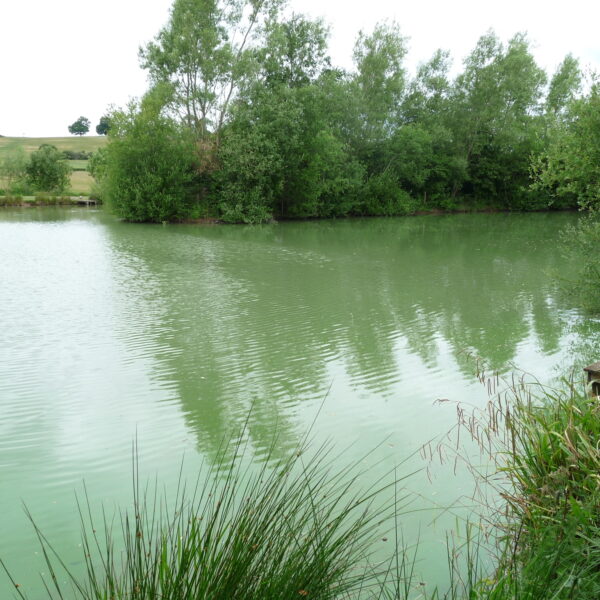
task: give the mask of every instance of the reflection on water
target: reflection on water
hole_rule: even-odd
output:
[[[472,353],[482,358],[493,370],[506,371],[512,363],[547,380],[576,361],[587,339],[597,340],[600,323],[587,323],[585,332],[577,329],[578,316],[558,295],[550,272],[568,273],[569,267],[557,249],[558,230],[578,217],[570,214],[480,215],[292,223],[254,227],[143,226],[120,223],[98,211],[48,209],[0,211],[0,457],[2,556],[8,551],[20,565],[33,564],[35,547],[19,506],[22,498],[51,532],[58,532],[63,546],[75,549],[79,540],[72,516],[72,493],[84,476],[93,497],[112,505],[128,495],[132,439],[139,437],[142,463],[168,485],[175,480],[183,453],[190,472],[202,457],[213,458],[223,439],[247,420],[247,436],[258,455],[266,453],[277,429],[280,453],[296,444],[323,405],[313,430],[314,437],[352,445],[347,454],[350,461],[386,439],[373,458],[377,475],[453,425],[454,411],[432,404],[437,397],[479,403],[486,399],[475,380]],[[433,488],[426,481],[413,484],[419,493],[446,504],[461,495],[461,484],[441,473]]]

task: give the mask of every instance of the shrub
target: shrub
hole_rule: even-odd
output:
[[[26,171],[29,184],[38,190],[51,191],[62,191],[67,188],[69,181],[70,169],[63,157],[61,152],[54,146],[47,144],[42,144],[37,151],[34,151],[31,155]]]
[[[418,207],[418,203],[405,190],[401,189],[400,184],[393,174],[386,172],[380,174],[372,175],[368,180],[363,189],[362,213],[367,215],[382,216],[387,216],[406,215],[414,213]]]
[[[193,143],[186,131],[172,120],[153,110],[131,106],[129,111],[113,115],[113,124],[110,141],[101,160],[102,166],[96,160],[94,175],[99,179],[106,198],[117,215],[129,221],[147,222],[177,221],[186,219],[191,213],[195,200],[193,186],[196,154]]]

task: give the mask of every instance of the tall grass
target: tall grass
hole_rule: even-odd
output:
[[[81,520],[84,574],[72,572],[32,518],[50,574],[44,582],[48,600],[289,600],[294,598],[403,600],[417,598],[436,600],[588,600],[600,598],[600,401],[567,380],[558,390],[516,380],[502,393],[495,393],[498,380],[481,375],[493,397],[482,411],[467,411],[458,405],[458,434],[464,430],[495,463],[494,475],[484,483],[495,487],[497,503],[475,515],[460,543],[448,542],[448,559],[452,582],[448,590],[427,592],[415,578],[415,554],[408,551],[400,534],[403,515],[412,499],[402,491],[395,473],[366,489],[360,484],[364,473],[357,463],[343,467],[343,454],[335,457],[327,446],[312,453],[305,443],[285,459],[276,459],[275,441],[260,467],[248,468],[253,459],[243,442],[223,446],[219,459],[189,487],[181,477],[175,494],[159,493],[157,485],[142,485],[137,460],[133,462],[133,498],[131,508],[112,518],[103,512],[98,524],[87,494],[78,505]],[[374,553],[382,536],[389,536],[391,550],[383,563]],[[16,597],[26,600],[26,594],[16,586]]]
[[[495,572],[484,577],[478,560],[467,559],[467,571],[471,576],[462,596],[456,595],[456,581],[452,597],[498,600],[600,599],[600,400],[590,396],[584,388],[566,380],[556,389],[515,380],[504,393],[494,395],[484,410],[474,414],[458,409],[459,427],[465,429],[496,464],[495,481],[496,497],[503,501],[487,514],[495,514],[488,532],[492,532],[491,546],[495,554]],[[468,541],[469,553],[483,543],[490,552],[490,541],[480,537]],[[487,379],[486,383],[493,389],[498,380]]]
[[[207,469],[190,488],[181,478],[173,501],[167,493],[159,493],[156,485],[142,485],[136,459],[133,471],[133,499],[131,507],[115,519],[104,514],[98,524],[87,494],[78,505],[82,532],[84,575],[73,573],[32,518],[50,574],[44,582],[48,599],[116,600],[269,599],[317,598],[321,600],[351,598],[405,598],[409,591],[412,563],[406,553],[394,551],[384,565],[374,561],[375,542],[387,533],[384,529],[407,503],[408,497],[399,493],[399,481],[393,476],[365,490],[360,481],[363,474],[356,463],[341,469],[342,457],[333,457],[327,446],[311,453],[305,445],[285,459],[275,460],[274,448],[260,468],[248,470],[248,449],[238,442],[233,459],[225,446],[216,465]],[[16,586],[16,596],[24,600],[28,596]]]

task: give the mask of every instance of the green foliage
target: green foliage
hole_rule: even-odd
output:
[[[188,218],[195,202],[193,183],[195,176],[195,151],[193,142],[182,128],[170,119],[163,116],[153,106],[143,103],[141,107],[132,104],[127,112],[114,113],[111,117],[112,123],[109,145],[101,152],[97,152],[90,164],[91,172],[100,182],[107,201],[118,216],[130,221],[147,222],[179,221]]]
[[[354,51],[354,59],[357,70],[355,82],[360,96],[364,122],[364,133],[367,141],[376,141],[385,137],[387,132],[397,118],[405,85],[405,73],[402,63],[407,51],[405,38],[401,35],[397,23],[378,24],[370,35],[360,32]]]
[[[256,29],[261,20],[276,14],[282,0],[174,0],[168,24],[160,31],[155,40],[139,51],[142,67],[148,71],[153,83],[166,85],[170,92],[168,105],[175,114],[179,115],[199,140],[207,140],[216,132],[217,147],[230,102],[239,86],[252,74],[255,65],[253,53],[249,49]]]
[[[85,134],[89,132],[90,127],[91,123],[90,120],[85,117],[81,116],[72,124],[68,126],[68,129],[71,134],[80,136]]]
[[[496,458],[498,465],[508,484],[503,490],[503,497],[507,503],[505,520],[498,524],[503,536],[500,540],[501,555],[496,576],[479,598],[547,598],[549,590],[557,600],[597,598],[600,593],[600,533],[598,472],[600,468],[600,416],[597,399],[567,384],[559,390],[543,389],[541,397],[532,396],[532,390],[520,385],[509,394],[492,402],[485,417],[480,421],[473,420],[469,427],[481,440],[486,439],[498,444]]]
[[[134,495],[131,510],[120,512],[121,532],[113,531],[114,520],[105,514],[103,523],[95,523],[88,497],[79,507],[82,530],[82,562],[87,570],[82,577],[74,575],[30,516],[41,545],[51,579],[48,583],[49,597],[83,600],[115,600],[144,599],[183,600],[217,598],[232,600],[287,600],[306,597],[321,600],[400,598],[410,585],[410,562],[402,549],[392,549],[390,563],[375,564],[372,558],[376,540],[386,533],[381,524],[398,515],[407,497],[397,494],[398,481],[390,480],[370,489],[360,489],[361,469],[358,464],[340,468],[331,458],[326,447],[314,453],[302,445],[288,458],[276,460],[274,443],[269,454],[262,457],[257,471],[248,470],[247,446],[232,441],[234,458],[229,458],[229,446],[225,443],[214,467],[202,471],[195,485],[188,486],[181,480],[173,504],[139,481],[136,464],[134,468]],[[392,568],[408,580],[386,583]],[[16,594],[23,600],[27,596],[17,587]]]
[[[402,189],[398,180],[391,171],[384,171],[383,173],[372,175],[368,180],[363,191],[363,201],[362,206],[364,215],[390,216],[405,215],[415,213],[418,205],[405,190]]]
[[[479,199],[490,201],[509,208],[522,208],[522,198],[529,183],[529,165],[531,153],[535,151],[542,125],[540,100],[546,77],[544,73],[535,63],[525,36],[521,34],[514,36],[505,48],[492,31],[480,38],[476,47],[465,62],[465,70],[457,79],[453,95],[453,113],[448,121],[458,143],[457,150],[463,155],[469,168],[464,189]]]
[[[99,135],[107,135],[110,129],[111,124],[109,116],[106,115],[101,117],[97,126],[96,127],[96,133]]]
[[[148,71],[152,85],[145,102],[152,100],[163,124],[169,122],[163,146],[195,143],[194,169],[158,169],[148,174],[149,190],[169,183],[197,200],[193,208],[183,200],[167,219],[178,219],[201,212],[229,222],[263,222],[275,218],[333,217],[360,214],[397,215],[419,210],[491,207],[512,210],[536,210],[594,204],[599,196],[597,127],[593,95],[579,100],[581,77],[577,61],[568,55],[552,78],[544,98],[547,77],[534,61],[527,36],[518,33],[505,44],[491,30],[480,38],[455,80],[450,79],[451,56],[440,49],[409,79],[405,71],[406,41],[395,23],[378,24],[371,33],[360,32],[354,48],[354,72],[333,68],[327,50],[328,29],[322,21],[295,14],[282,18],[282,0],[174,0],[168,24],[140,52],[141,66]],[[145,203],[152,204],[141,183],[108,191],[110,177],[98,177],[100,166],[90,166],[104,194],[115,198],[121,215],[129,193],[131,206],[139,207],[126,218],[158,220],[162,210],[150,209],[151,216],[141,209]],[[158,131],[138,143],[160,145]],[[101,119],[101,124],[117,128],[109,114]],[[116,161],[109,161],[108,173],[117,173]]]
[[[301,15],[293,14],[288,20],[283,22],[271,21],[267,24],[265,46],[262,52],[261,62],[265,81],[267,85],[285,84],[295,88],[314,82],[323,71],[330,66],[330,60],[327,54],[327,28],[321,20],[311,21]]]
[[[31,154],[29,164],[27,165],[26,172],[28,182],[35,190],[52,191],[56,191],[60,192],[66,189],[69,184],[70,167],[64,159],[63,155],[54,145],[44,144]]]
[[[559,203],[578,204],[581,208],[590,209],[600,208],[600,87],[594,83],[588,96],[572,101],[568,106],[565,122],[556,124],[548,145],[545,151],[538,154],[532,165],[535,181],[534,189],[546,191]]]
[[[28,162],[28,158],[24,149],[19,144],[6,149],[0,157],[0,179],[3,179],[7,190],[13,193],[18,193],[16,187],[23,182],[26,172]]]
[[[79,151],[67,150],[63,150],[62,153],[65,159],[69,160],[73,160],[86,161],[92,156],[93,152]]]
[[[578,61],[572,55],[568,54],[557,69],[551,80],[549,89],[546,100],[546,109],[548,113],[555,115],[563,113],[576,97],[580,91],[581,87],[581,73]]]

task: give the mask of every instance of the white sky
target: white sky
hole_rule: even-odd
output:
[[[171,0],[0,0],[0,134],[7,136],[68,136],[67,126],[83,114],[91,119],[93,132],[99,118],[110,104],[123,106],[129,98],[141,95],[147,86],[145,73],[138,66],[137,52],[140,45],[152,39],[167,19]],[[550,73],[569,51],[580,58],[582,65],[600,70],[600,37],[597,33],[600,4],[595,0],[506,0],[502,2],[482,0],[290,0],[290,9],[313,16],[323,16],[330,25],[332,34],[330,48],[334,64],[350,68],[352,47],[358,30],[371,30],[376,21],[395,19],[409,40],[410,53],[405,64],[412,70],[418,63],[428,59],[437,47],[450,50],[457,68],[480,36],[492,27],[504,41],[519,31],[528,31],[538,63]]]

